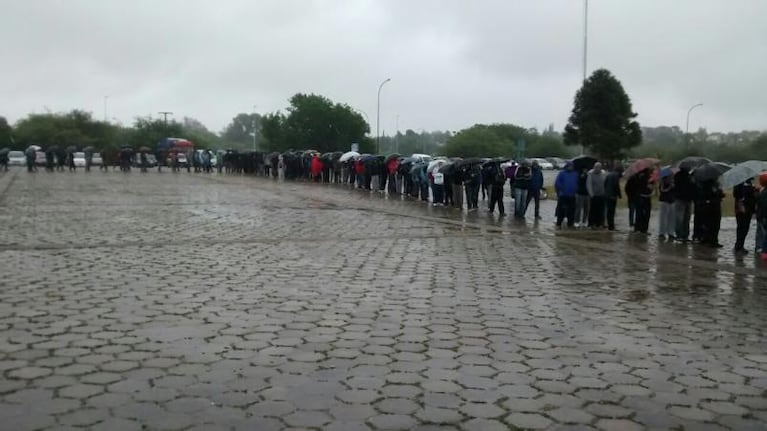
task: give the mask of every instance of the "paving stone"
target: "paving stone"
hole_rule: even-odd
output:
[[[550,426],[553,423],[548,419],[540,414],[524,413],[512,413],[505,418],[505,422],[515,427],[525,429],[544,429]]]

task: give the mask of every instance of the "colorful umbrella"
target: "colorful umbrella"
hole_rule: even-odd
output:
[[[624,172],[624,178],[628,178],[633,176],[642,171],[649,168],[651,169],[660,163],[660,159],[650,158],[645,158],[634,161]]]

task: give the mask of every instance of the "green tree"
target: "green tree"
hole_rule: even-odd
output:
[[[620,82],[606,69],[598,69],[590,76],[576,94],[573,109],[564,133],[564,142],[569,145],[582,145],[596,156],[608,160],[615,160],[622,159],[629,150],[639,145],[642,141],[642,133],[639,125],[634,119],[638,115],[633,112],[630,99],[624,90]]]
[[[0,148],[7,147],[15,147],[15,143],[12,137],[12,128],[4,116],[0,116]]]
[[[117,126],[101,121],[94,120],[89,112],[78,110],[73,110],[66,113],[31,114],[17,122],[14,127],[14,137],[17,148],[25,148],[31,144],[39,145],[45,148],[52,145],[67,146],[72,145],[81,148],[88,146],[99,148],[105,148],[116,139],[119,130]]]
[[[291,97],[286,116],[280,112],[267,115],[262,121],[261,128],[265,142],[265,149],[281,151],[292,149],[314,149],[321,152],[338,151],[347,151],[352,143],[359,143],[362,150],[370,150],[369,145],[370,141],[366,137],[370,127],[362,116],[346,104],[336,103],[325,97],[313,94],[298,94]]]
[[[517,149],[516,143],[528,138],[527,132],[524,128],[510,124],[494,124],[490,125],[478,124],[462,130],[449,138],[442,150],[443,155],[454,157],[514,157]]]
[[[257,113],[238,113],[224,129],[221,134],[221,137],[226,146],[237,148],[253,148],[253,134],[255,129],[257,135],[257,145],[260,150],[266,147],[262,144],[264,141],[264,136],[262,131],[263,125],[263,117]]]

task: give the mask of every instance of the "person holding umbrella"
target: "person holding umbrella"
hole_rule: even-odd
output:
[[[606,175],[602,169],[601,163],[597,162],[592,169],[587,175],[587,190],[590,198],[589,209],[588,226],[592,228],[604,228],[605,204],[605,183]]]
[[[753,179],[749,179],[733,188],[733,195],[734,199],[736,223],[737,223],[736,240],[734,250],[735,254],[746,254],[749,252],[744,247],[746,238],[750,229],[751,220],[756,210],[756,200],[757,192],[752,183]]]
[[[691,181],[690,168],[682,166],[674,176],[674,202],[675,224],[675,230],[676,240],[685,243],[689,241],[690,227],[690,222],[692,214],[692,203],[695,198],[695,184]]]
[[[527,203],[527,196],[531,181],[532,175],[529,162],[525,160],[520,165],[515,172],[513,185],[514,213],[514,217],[520,219],[525,218],[525,214]]]
[[[489,192],[490,197],[488,207],[490,215],[494,212],[497,203],[500,218],[505,216],[505,209],[503,201],[503,187],[506,181],[505,173],[501,168],[499,162],[490,162],[485,165],[484,174],[483,178],[485,178],[490,187]]]
[[[540,192],[544,184],[544,179],[542,171],[537,160],[534,160],[532,164],[531,177],[528,190],[525,207],[527,209],[531,201],[534,201],[534,216],[536,220],[541,220],[540,211]]]
[[[650,217],[651,216],[652,204],[651,200],[653,192],[651,178],[651,168],[646,168],[635,175],[636,185],[636,218],[634,227],[636,232],[646,234],[648,233]]]
[[[617,200],[621,199],[620,181],[623,171],[622,165],[618,164],[613,171],[608,174],[605,179],[605,189],[606,219],[608,230],[615,231],[615,215],[617,204]]]
[[[700,243],[720,249],[723,245],[719,243],[718,236],[720,230],[721,220],[721,204],[724,194],[720,187],[716,179],[706,179],[700,181],[699,192],[699,204],[695,215],[697,219],[700,210],[699,230],[700,228]]]

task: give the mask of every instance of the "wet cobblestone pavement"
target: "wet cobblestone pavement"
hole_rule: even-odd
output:
[[[339,187],[217,175],[156,173],[29,174],[15,170],[0,177],[0,430],[68,429],[121,430],[143,429],[342,430],[506,430],[529,429],[593,430],[767,430],[767,306],[767,272],[751,258],[736,260],[728,252],[665,244],[620,232],[555,231],[549,219],[554,203],[544,202],[544,220],[537,224],[496,219],[481,211],[468,214]]]

